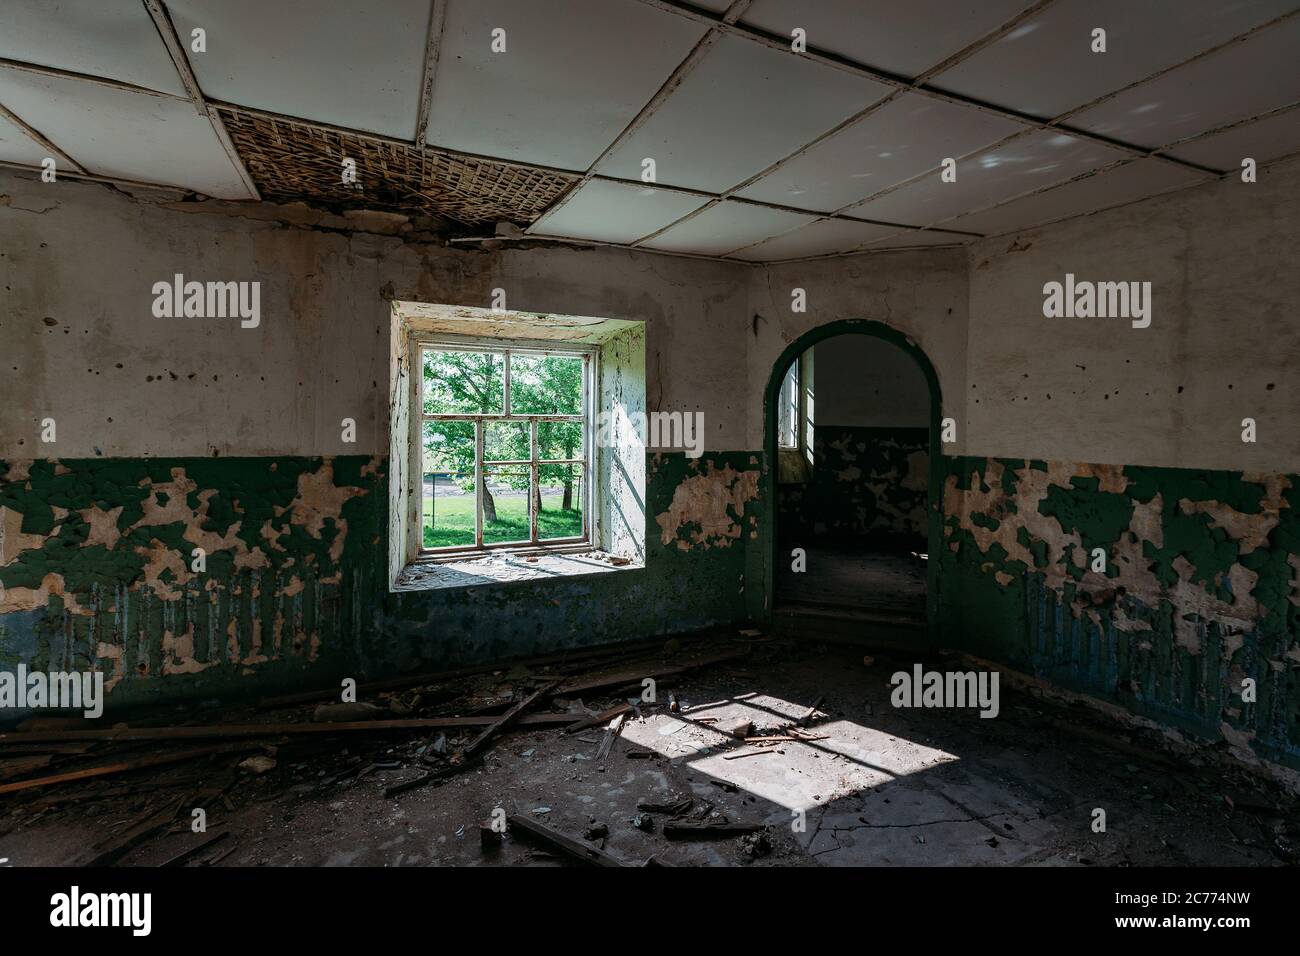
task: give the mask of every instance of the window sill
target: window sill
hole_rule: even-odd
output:
[[[526,553],[497,552],[436,559],[425,557],[412,562],[404,568],[391,588],[392,592],[407,592],[460,589],[464,588],[561,580],[644,569],[644,563],[598,550],[586,550],[570,553],[547,551]]]

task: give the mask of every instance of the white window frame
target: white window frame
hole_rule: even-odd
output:
[[[504,551],[521,553],[590,550],[594,538],[595,492],[595,399],[598,383],[599,347],[542,340],[496,339],[410,331],[408,343],[410,362],[409,420],[410,472],[412,477],[406,503],[408,523],[407,554],[418,560],[469,556]],[[423,542],[423,487],[424,471],[423,424],[438,420],[475,423],[474,503],[475,543],[426,549]],[[424,351],[471,351],[505,355],[504,385],[502,413],[425,413],[423,399]],[[514,354],[580,357],[584,360],[582,410],[580,415],[511,414],[510,402],[510,356]],[[529,504],[530,541],[484,543],[481,494],[484,465],[528,466],[530,471]],[[582,530],[579,536],[540,540],[539,518],[532,506],[542,464],[581,464]],[[530,458],[518,461],[484,461],[484,425],[495,422],[530,424]],[[571,459],[540,459],[536,429],[539,421],[582,421],[583,456]]]
[[[804,407],[802,354],[794,359],[783,377],[778,394],[777,427],[777,446],[779,451],[797,451],[802,448],[803,416]],[[794,437],[793,442],[787,444],[783,419],[788,408],[786,390],[789,382],[793,382],[794,398],[792,413],[793,419],[789,424]]]

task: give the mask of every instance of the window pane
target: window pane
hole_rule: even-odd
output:
[[[787,372],[782,384],[778,400],[778,446],[785,448],[797,448],[799,410],[799,382],[798,370],[799,362],[796,358]]]
[[[583,402],[583,373],[584,361],[582,357],[511,354],[511,414],[581,414]]]
[[[478,352],[424,350],[423,358],[424,413],[429,414],[461,413],[480,414],[502,414],[504,409],[504,354]]]
[[[539,540],[580,537],[583,533],[583,523],[582,510],[585,505],[584,470],[583,465],[541,465],[539,469],[539,482],[541,490],[539,520]]]
[[[484,467],[486,489],[482,493],[483,523],[483,544],[493,544],[511,542],[527,543],[531,540],[529,504],[530,472],[528,467]]]
[[[421,512],[422,548],[475,545],[473,476],[474,458],[474,426],[472,422],[440,422],[423,423],[423,464],[421,480]]]
[[[484,461],[523,461],[531,460],[530,442],[530,427],[528,422],[487,422],[484,426]]]
[[[543,421],[538,423],[539,459],[564,459],[583,458],[583,426],[581,421],[565,422]]]

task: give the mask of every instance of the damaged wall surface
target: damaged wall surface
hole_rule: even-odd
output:
[[[0,462],[0,666],[46,670],[95,669],[105,672],[110,709],[208,694],[259,692],[346,676],[379,675],[601,643],[637,635],[680,632],[743,619],[744,549],[755,524],[757,457],[745,454],[709,454],[693,460],[680,453],[649,456],[647,506],[662,532],[648,539],[646,568],[556,582],[446,591],[389,592],[386,559],[387,496],[386,459],[380,457],[180,459],[68,459]],[[205,566],[196,571],[192,554],[203,547]]]
[[[1300,683],[1295,680],[1300,654],[1300,477],[1287,475],[960,457],[947,461],[941,581],[944,616],[964,647],[1080,690],[1116,700],[1135,711],[1227,745],[1249,757],[1252,753],[1294,762],[1300,755]],[[1255,681],[1257,700],[1243,702],[1243,679]]]
[[[1296,765],[1300,752],[1300,571],[1296,487],[1300,461],[1300,388],[1293,370],[1300,351],[1300,280],[1291,251],[1300,228],[1300,168],[1294,160],[1261,172],[1259,183],[1243,184],[1238,177],[1044,228],[978,243],[971,249],[969,365],[964,425],[968,455],[945,460],[944,533],[940,575],[945,639],[1230,747],[1246,759],[1266,758]],[[1151,325],[1140,329],[1124,318],[1044,318],[1041,287],[1070,273],[1082,280],[1151,281]],[[1244,679],[1255,681],[1257,700],[1243,701]],[[1243,441],[1247,417],[1256,423],[1256,441]],[[1096,553],[1104,557],[1104,570],[1093,570]]]
[[[944,447],[937,631],[944,644],[1006,662],[1257,757],[1299,765],[1296,689],[1300,393],[1286,369],[1300,350],[1299,279],[1288,257],[1300,220],[1296,163],[1263,169],[1248,210],[1228,180],[964,249],[912,250],[755,267],[615,249],[447,247],[423,240],[395,217],[331,216],[288,206],[146,201],[98,186],[0,175],[1,391],[13,410],[0,425],[0,666],[86,662],[111,674],[110,708],[148,700],[324,683],[331,675],[368,676],[738,622],[771,609],[761,569],[772,560],[771,502],[763,500],[764,392],[781,352],[814,329],[840,319],[875,319],[909,336],[933,362],[957,436]],[[646,567],[587,578],[431,593],[387,591],[389,299],[485,306],[499,287],[512,309],[645,321],[646,409],[705,413],[704,455],[646,454]],[[1153,281],[1152,325],[1138,330],[1121,321],[1044,318],[1041,289],[1069,272],[1089,278]],[[151,286],[178,273],[187,279],[261,282],[261,321],[153,318]],[[1259,442],[1242,443],[1240,420],[1258,419]],[[1258,702],[1241,703],[1241,678],[1258,680]],[[189,571],[190,551],[205,547],[207,572]],[[341,440],[341,419],[356,419],[356,443]],[[41,442],[43,419],[57,421],[57,441]],[[1092,571],[1092,549],[1105,551],[1106,570]]]
[[[816,426],[811,477],[807,483],[783,483],[779,485],[779,539],[793,546],[813,540],[852,544],[865,542],[883,546],[925,550],[927,539],[926,507],[929,476],[929,428],[825,426]]]
[[[345,220],[284,206],[280,216],[309,226],[257,218],[268,208],[136,201],[98,186],[68,183],[56,194],[30,179],[6,175],[0,182],[0,276],[6,301],[0,325],[7,346],[0,381],[6,404],[25,413],[0,422],[0,666],[93,666],[110,676],[109,710],[143,701],[319,684],[332,675],[375,675],[687,630],[744,619],[744,553],[753,536],[760,457],[743,449],[744,411],[726,383],[745,376],[744,356],[726,343],[744,330],[742,266],[612,250],[539,249],[487,253],[406,241],[392,219]],[[665,450],[647,452],[644,503],[648,535],[644,567],[573,580],[435,592],[388,593],[388,423],[391,299],[487,306],[500,287],[510,308],[643,320],[647,411],[706,412],[703,457]],[[155,318],[151,286],[177,272],[192,280],[260,281],[261,323],[248,329],[236,319]],[[193,548],[206,549],[206,571],[190,571]],[[356,420],[356,442],[342,441],[343,418]],[[56,441],[41,442],[44,418],[56,422]],[[393,235],[347,229],[361,224]]]

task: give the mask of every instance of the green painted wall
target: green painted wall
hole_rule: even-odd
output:
[[[430,592],[389,593],[386,575],[386,462],[382,457],[0,461],[0,667],[103,668],[111,686],[109,708],[326,685],[342,676],[373,677],[742,622],[768,600],[759,569],[770,556],[774,526],[760,496],[769,477],[759,454],[741,451],[688,459],[679,454],[647,456],[647,567],[587,578]],[[933,627],[941,644],[1006,663],[1207,739],[1300,767],[1300,477],[970,457],[940,457],[942,546],[933,552]],[[206,549],[206,571],[189,570],[195,545]],[[1242,680],[1257,684],[1257,701],[1242,701]],[[1093,570],[1098,547],[1107,564]]]
[[[778,536],[783,543],[816,542],[858,545],[864,543],[926,551],[929,430],[925,428],[875,427],[816,425],[814,429],[813,460],[809,482],[778,483]]]
[[[939,615],[943,642],[1113,702],[1183,731],[1276,761],[1300,767],[1300,478],[1294,475],[1246,475],[1234,472],[959,457],[945,459],[944,547],[939,551]],[[1242,700],[1244,680],[1254,679],[1258,695],[1254,703]],[[1104,554],[1104,570],[1096,560],[1096,548]]]
[[[742,453],[709,453],[694,461],[678,453],[647,457],[647,567],[572,580],[413,593],[389,593],[386,572],[386,461],[367,457],[32,461],[0,463],[0,516],[5,521],[0,577],[0,668],[23,662],[42,671],[94,667],[106,671],[110,711],[145,703],[318,686],[342,676],[374,677],[414,668],[441,668],[490,659],[690,630],[744,619],[744,558],[756,526],[758,456]],[[194,546],[206,548],[206,571],[190,571]]]

